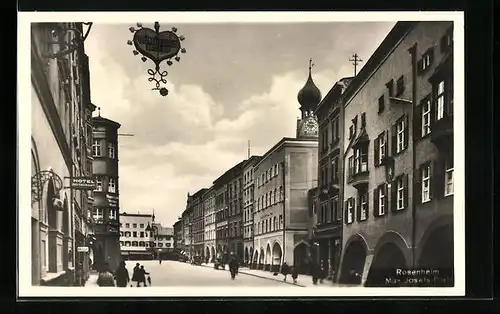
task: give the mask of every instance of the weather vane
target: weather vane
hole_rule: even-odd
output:
[[[170,66],[173,64],[172,57],[178,62],[180,61],[179,53],[186,53],[186,49],[181,47],[181,41],[186,40],[183,35],[177,36],[177,27],[172,27],[172,30],[159,32],[160,27],[159,23],[155,21],[154,30],[148,28],[144,28],[141,23],[137,23],[137,28],[131,27],[129,29],[134,35],[133,40],[129,40],[126,44],[135,46],[134,55],[142,55],[141,59],[144,63],[149,59],[154,62],[156,68],[146,70],[150,76],[148,79],[149,82],[155,82],[155,87],[151,90],[158,90],[161,96],[168,96],[168,88],[160,86],[167,83],[166,77],[169,72],[160,70],[160,64],[166,60],[167,65]]]

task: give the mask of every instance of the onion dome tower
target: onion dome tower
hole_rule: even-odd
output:
[[[307,80],[303,88],[298,92],[297,99],[300,105],[301,118],[297,120],[297,138],[318,138],[318,122],[316,118],[314,113],[318,106],[322,98],[321,92],[315,84],[312,78],[311,71],[313,64],[311,58],[309,61],[309,75]]]
[[[300,109],[302,113],[302,119],[310,115],[313,115],[314,112],[321,100],[322,96],[320,91],[313,81],[311,73],[312,66],[315,66],[310,58],[309,65],[309,75],[307,80],[303,88],[299,92],[297,98],[300,105]]]

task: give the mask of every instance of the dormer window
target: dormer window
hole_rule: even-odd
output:
[[[383,94],[380,98],[379,96],[378,103],[378,112],[379,114],[383,112],[385,108],[385,101],[384,96]]]
[[[420,74],[424,74],[431,66],[433,62],[434,56],[434,49],[435,48],[431,47],[424,53],[418,63],[418,69]]]
[[[453,28],[451,27],[445,34],[441,39],[440,45],[441,53],[445,53],[449,51],[451,48],[453,44]]]

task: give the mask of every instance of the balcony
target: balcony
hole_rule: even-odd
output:
[[[433,144],[440,148],[446,147],[453,143],[453,136],[454,132],[453,123],[453,115],[446,115],[441,119],[436,121],[432,124],[431,131],[431,135],[430,139]]]
[[[369,174],[368,167],[367,163],[361,163],[361,164],[358,169],[351,169],[351,170],[348,176],[348,183],[350,184],[357,189],[360,190],[367,188],[369,181]]]

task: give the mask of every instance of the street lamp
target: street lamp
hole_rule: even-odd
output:
[[[158,233],[158,229],[155,225],[151,226],[150,225],[148,221],[148,224],[146,228],[145,227],[145,231],[150,233],[150,235],[152,235],[154,241],[156,238]],[[154,260],[154,256],[157,255],[156,252],[156,245],[154,245],[151,249],[151,250],[153,254],[153,258]],[[155,241],[152,242],[155,243]]]

